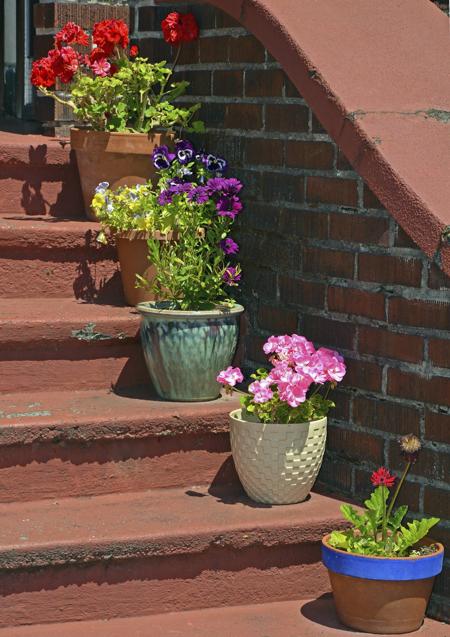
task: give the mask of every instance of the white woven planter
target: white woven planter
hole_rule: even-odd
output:
[[[315,481],[322,463],[325,447],[327,427],[327,418],[310,422],[293,424],[267,424],[256,422],[242,421],[240,409],[230,413],[230,426],[231,448],[236,469],[242,484],[248,496],[255,501],[270,504],[289,504],[301,502],[306,499]]]

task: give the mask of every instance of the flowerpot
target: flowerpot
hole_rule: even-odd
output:
[[[237,344],[239,331],[238,320],[244,310],[243,306],[223,307],[207,311],[186,311],[170,309],[170,302],[153,302],[141,303],[136,307],[142,316],[141,329],[141,339],[145,358],[152,383],[159,396],[165,400],[191,402],[212,400],[220,396],[220,386],[216,380],[218,373],[231,364]]]
[[[91,203],[95,190],[99,183],[105,181],[110,184],[110,188],[115,189],[123,185],[129,185],[142,184],[154,177],[156,172],[151,155],[156,146],[169,143],[173,140],[170,135],[155,133],[127,133],[96,131],[85,129],[72,128],[70,132],[71,146],[75,151],[84,203],[86,216],[93,221],[97,219],[91,208]]]
[[[170,239],[170,236],[157,233],[152,234],[144,232],[129,231],[115,234],[116,245],[118,253],[120,266],[121,276],[125,299],[128,305],[134,306],[142,302],[151,301],[155,300],[155,296],[153,292],[141,287],[136,288],[136,275],[138,274],[150,281],[154,279],[156,272],[155,266],[148,259],[149,254],[147,240],[151,237],[164,241]]]
[[[429,555],[406,558],[396,558],[360,555],[336,549],[328,544],[329,534],[322,540],[322,559],[328,570],[336,608],[338,616],[342,623],[351,628],[365,632],[381,634],[398,634],[412,632],[418,629],[422,624],[436,575],[442,571],[444,547],[436,542],[439,550]]]
[[[237,472],[246,493],[254,501],[269,504],[289,504],[301,502],[306,499],[315,481],[322,463],[325,447],[327,428],[327,418],[303,423],[277,424],[266,424],[242,419],[242,410],[238,409],[230,413],[230,433],[232,453]]]

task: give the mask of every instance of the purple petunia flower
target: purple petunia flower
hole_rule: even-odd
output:
[[[219,199],[216,205],[217,213],[220,216],[227,216],[233,219],[239,214],[243,207],[238,197],[234,195],[232,196],[222,195]]]
[[[231,266],[227,267],[222,277],[226,284],[231,286],[236,285],[239,280],[240,282],[241,276],[241,274],[237,272],[237,268],[233,267],[234,266]]]
[[[221,177],[216,177],[208,180],[207,185],[210,188],[211,192],[216,193],[230,195],[237,195],[243,187],[241,182],[237,179],[233,178],[228,179]]]
[[[209,191],[206,187],[202,186],[198,186],[192,189],[188,194],[188,198],[189,200],[199,204],[207,203],[210,199],[210,195]]]
[[[172,203],[173,199],[173,193],[169,190],[163,190],[158,197],[158,204],[162,206]]]
[[[152,153],[152,157],[154,165],[158,170],[169,168],[175,157],[175,153],[170,153],[168,147],[164,145],[156,147]]]
[[[182,140],[176,144],[176,155],[179,163],[183,165],[187,164],[193,160],[195,155],[195,151],[194,147],[190,141],[186,140]]]
[[[169,191],[174,194],[180,194],[187,193],[191,192],[194,187],[192,183],[191,182],[183,183],[174,183],[172,182],[169,186]]]
[[[239,246],[233,239],[229,237],[220,241],[220,246],[224,253],[227,255],[237,254],[239,251]]]

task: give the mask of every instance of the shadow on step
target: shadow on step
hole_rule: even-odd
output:
[[[307,619],[314,623],[340,631],[346,632],[346,634],[355,632],[341,624],[337,617],[333,600],[333,597],[331,593],[325,593],[316,599],[309,601],[302,605],[300,612]]]

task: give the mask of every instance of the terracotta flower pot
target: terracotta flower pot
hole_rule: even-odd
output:
[[[72,128],[70,132],[71,146],[75,151],[83,196],[86,216],[93,221],[97,219],[91,208],[91,202],[96,188],[100,182],[108,181],[112,190],[124,185],[132,185],[144,183],[154,177],[156,173],[152,160],[151,155],[155,147],[164,144],[170,144],[173,138],[169,135],[156,133],[126,133],[94,131],[87,129]]]
[[[242,420],[242,410],[238,409],[230,413],[230,433],[232,454],[238,475],[248,496],[254,501],[270,504],[289,504],[301,502],[306,499],[315,481],[322,463],[325,447],[327,428],[327,418],[304,423],[278,424],[267,424]]]
[[[159,396],[166,400],[191,402],[213,400],[220,396],[220,387],[215,378],[220,371],[230,365],[237,345],[239,329],[239,317],[245,309],[237,304],[230,308],[199,311],[187,311],[170,309],[170,302],[150,302],[138,304],[137,309],[142,314],[141,338],[145,359],[153,385]]]
[[[168,236],[164,236],[159,233],[150,234],[145,232],[130,231],[115,234],[116,245],[118,253],[120,266],[121,276],[125,299],[128,305],[134,306],[143,302],[156,300],[153,292],[141,287],[136,288],[136,273],[150,281],[154,279],[156,272],[155,266],[148,260],[148,249],[147,240],[151,237],[164,241],[172,238],[172,235]]]
[[[398,634],[416,631],[422,624],[436,575],[442,571],[444,547],[437,542],[438,549],[435,553],[418,557],[398,558],[358,555],[333,548],[328,544],[329,534],[322,540],[322,559],[328,570],[338,617],[345,625],[360,631],[381,634]]]

